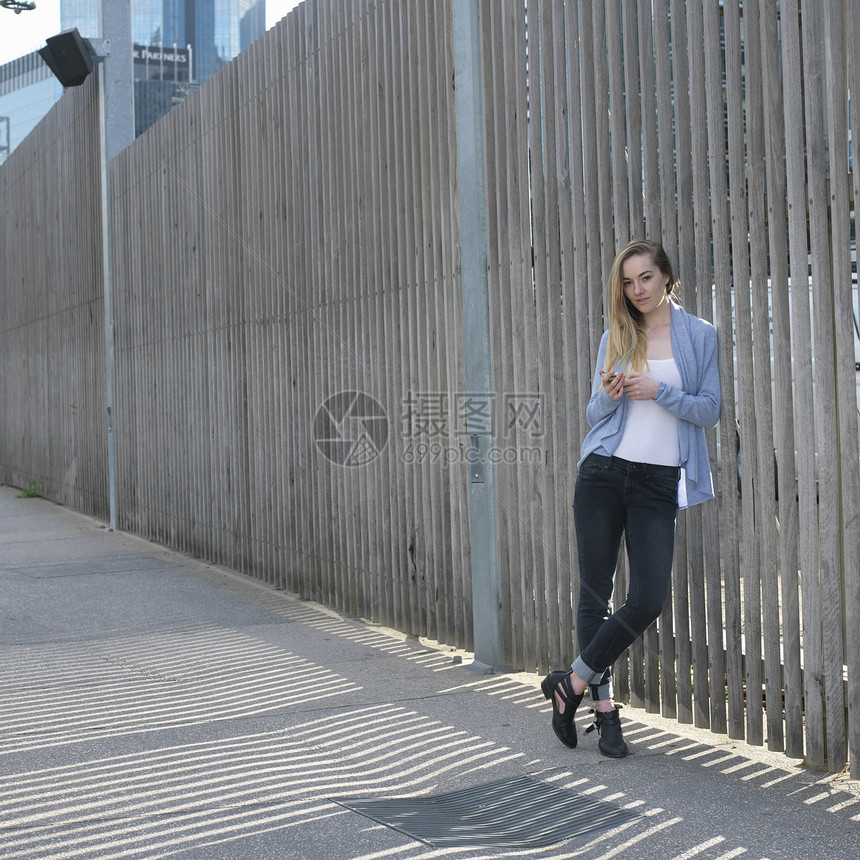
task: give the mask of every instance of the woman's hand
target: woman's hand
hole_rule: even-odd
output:
[[[623,392],[630,400],[648,400],[655,399],[659,390],[659,383],[642,373],[631,372],[624,379],[623,388]]]
[[[620,400],[624,392],[625,377],[622,373],[615,372],[599,371],[602,378],[602,385],[607,394],[614,400]]]

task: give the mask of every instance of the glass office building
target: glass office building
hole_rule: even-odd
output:
[[[32,130],[60,97],[63,89],[36,51],[0,66],[0,164]]]
[[[135,109],[135,132],[138,136],[187,95],[189,91],[210,77],[260,36],[265,31],[265,0],[131,0]],[[37,52],[0,66],[0,161],[19,144],[62,95],[62,89]],[[99,0],[60,0],[61,31],[76,27],[83,37],[99,37]]]
[[[132,40],[137,45],[152,47],[158,46],[183,48],[190,47],[196,59],[194,76],[197,83],[202,83],[260,36],[265,31],[265,0],[131,0]],[[83,36],[98,35],[98,0],[61,0],[61,29],[77,26]]]

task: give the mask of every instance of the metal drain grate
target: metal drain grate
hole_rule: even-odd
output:
[[[336,803],[434,847],[542,847],[575,837],[612,828],[642,818],[636,813],[527,776],[519,776],[455,792],[427,797],[395,799],[331,799]]]

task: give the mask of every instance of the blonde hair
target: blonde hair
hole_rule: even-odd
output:
[[[660,244],[645,240],[629,242],[617,255],[613,263],[606,287],[605,303],[609,334],[604,369],[611,372],[619,363],[625,371],[642,372],[647,366],[646,356],[647,339],[643,314],[626,299],[623,284],[623,265],[631,256],[648,255],[661,273],[668,276],[667,293],[677,301],[677,285],[671,264],[666,253]]]

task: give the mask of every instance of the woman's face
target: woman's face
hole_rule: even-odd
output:
[[[622,264],[622,285],[626,299],[644,315],[648,315],[669,301],[668,294],[669,276],[660,271],[650,256],[646,254],[629,256]]]

